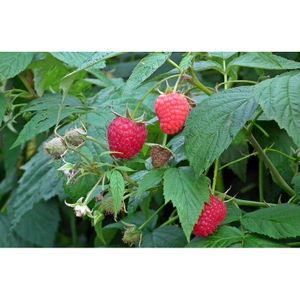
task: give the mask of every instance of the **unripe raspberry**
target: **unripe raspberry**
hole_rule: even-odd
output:
[[[123,208],[119,209],[121,210],[116,211],[114,206],[113,199],[111,195],[106,195],[103,200],[100,200],[100,205],[104,213],[108,215],[116,215],[120,212],[121,212]]]
[[[72,129],[67,132],[66,132],[64,137],[67,143],[72,145],[76,147],[79,146],[84,143],[85,139],[84,138],[86,135],[86,131],[80,128],[74,128],[76,129]]]
[[[190,109],[189,104],[187,100],[184,95],[176,92],[163,95],[160,95],[157,99],[155,105],[155,110],[160,123],[160,127],[163,132],[167,134],[173,134],[177,133],[182,130],[189,113]]]
[[[142,233],[135,225],[131,224],[129,225],[128,225],[125,231],[123,236],[122,241],[130,246],[137,245],[138,245],[141,240],[142,234]]]
[[[167,163],[172,156],[172,152],[168,149],[159,145],[156,145],[151,148],[150,156],[151,154],[152,164],[154,168],[158,168],[162,167],[167,164]]]
[[[46,141],[43,145],[45,151],[51,156],[55,159],[60,159],[62,155],[66,152],[67,148],[62,138],[58,137],[56,137],[47,142]]]
[[[147,137],[147,130],[145,124],[136,122],[130,119],[123,117],[116,117],[109,126],[108,131],[108,141],[110,150],[119,153],[112,153],[112,155],[118,158],[130,159],[138,154],[142,149]]]
[[[202,237],[205,237],[212,234],[223,221],[226,218],[227,212],[226,204],[217,197],[212,195],[210,197],[210,203],[206,203],[199,218],[197,223],[194,227],[194,232],[193,230],[194,235]]]

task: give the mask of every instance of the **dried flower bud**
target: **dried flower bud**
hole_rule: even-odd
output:
[[[74,207],[74,210],[76,217],[84,217],[85,215],[89,215],[91,214],[91,210],[89,209],[87,205],[81,204],[79,204]]]
[[[101,203],[101,207],[103,210],[105,214],[110,215],[116,215],[124,208],[122,208],[118,211],[116,211],[114,205],[112,196],[109,194],[107,194],[100,203]]]
[[[154,145],[156,146],[152,146],[150,155],[151,155],[152,160],[152,164],[154,168],[159,168],[167,164],[167,163],[172,156],[172,152],[168,149],[159,145]]]
[[[71,145],[76,147],[79,146],[84,143],[86,134],[86,131],[80,128],[76,128],[71,130],[70,130],[67,132],[66,132],[64,137],[67,143]]]
[[[56,137],[45,143],[43,145],[45,151],[51,156],[55,159],[60,159],[62,155],[66,152],[67,148],[62,138],[58,137]]]

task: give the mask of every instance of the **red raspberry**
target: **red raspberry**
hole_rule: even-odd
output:
[[[194,235],[202,237],[205,237],[212,234],[223,221],[227,215],[227,211],[226,204],[217,197],[212,195],[210,197],[210,203],[206,203],[197,223],[194,227],[194,232],[193,230]]]
[[[147,136],[147,130],[144,124],[140,123],[137,123],[134,121],[124,117],[116,117],[108,127],[108,141],[110,150],[119,152],[121,153],[113,153],[112,155],[118,158],[122,158],[129,159],[135,156],[139,153],[143,146],[146,140]]]
[[[160,122],[160,127],[163,132],[167,134],[174,134],[180,131],[183,127],[188,116],[190,108],[187,100],[184,95],[179,93],[174,92],[169,94],[159,96],[156,101],[155,108],[156,113],[158,118]]]

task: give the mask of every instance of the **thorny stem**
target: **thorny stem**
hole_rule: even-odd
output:
[[[257,155],[257,152],[254,152],[248,155],[235,160],[223,165],[219,168],[219,171],[229,166],[237,163],[244,160],[249,158],[249,157]]]
[[[264,197],[264,165],[263,160],[259,160],[259,201],[261,202],[265,202]]]
[[[257,84],[257,82],[256,81],[244,80],[227,80],[225,83],[225,81],[217,85],[215,88],[217,90],[223,85],[231,83],[246,83],[253,84]],[[227,77],[227,74],[226,75]]]

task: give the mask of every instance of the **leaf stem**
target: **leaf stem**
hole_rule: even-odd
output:
[[[214,173],[213,177],[212,190],[212,194],[214,194],[217,182],[218,175],[219,161],[220,160],[216,159],[214,165]]]
[[[259,160],[259,201],[261,202],[265,202],[264,197],[264,165],[263,160]]]
[[[161,225],[158,227],[161,228],[173,223],[175,221],[179,219],[179,218],[178,214],[177,216],[175,216],[171,218],[170,218],[165,222]]]
[[[274,182],[280,187],[288,194],[291,196],[295,194],[294,190],[290,187],[280,174],[269,158],[261,147],[260,145],[251,132],[248,132],[248,139],[260,157],[264,162],[265,164],[269,169],[272,176]]]
[[[200,81],[197,76],[194,70],[190,68],[190,72],[192,76],[192,82],[198,89],[202,91],[206,94],[208,95],[212,95],[213,93],[214,92],[207,87],[201,82]]]
[[[249,158],[249,157],[257,155],[257,152],[254,152],[248,155],[235,160],[223,165],[218,169],[221,170],[229,166],[237,163],[244,160]]]
[[[164,204],[162,205],[147,219],[138,229],[142,231],[152,220],[162,209],[166,206],[167,202],[164,202],[166,203],[162,203]]]

